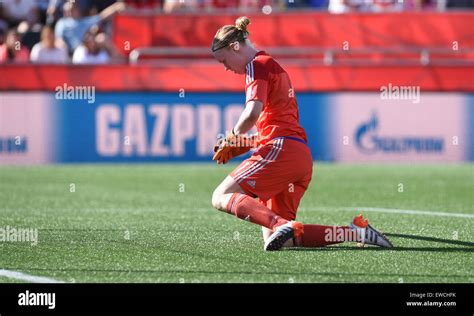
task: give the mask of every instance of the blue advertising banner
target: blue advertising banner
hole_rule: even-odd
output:
[[[96,93],[93,104],[83,99],[67,99],[59,100],[58,127],[57,134],[59,138],[57,158],[60,162],[129,162],[182,161],[210,161],[215,143],[219,135],[231,130],[237,121],[244,107],[244,94],[214,93],[188,93],[184,94],[158,93]],[[332,159],[328,144],[327,121],[327,104],[325,95],[301,94],[298,98],[301,121],[307,132],[314,159],[328,160]]]
[[[216,139],[234,126],[244,107],[244,95],[239,93],[98,93],[94,91],[70,90],[67,86],[57,93],[3,93],[0,105],[0,164],[34,164],[100,162],[211,162],[212,152]],[[308,143],[314,160],[346,162],[421,162],[454,162],[474,160],[474,95],[458,93],[434,93],[424,92],[416,99],[403,100],[394,98],[383,98],[379,93],[298,93],[297,98],[299,107],[300,121],[308,136]]]

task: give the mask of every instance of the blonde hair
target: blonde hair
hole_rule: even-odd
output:
[[[239,42],[245,42],[250,33],[248,32],[247,27],[250,23],[250,19],[246,16],[242,16],[235,21],[235,25],[226,25],[220,28],[217,32],[214,38],[212,43],[211,50],[214,52],[220,49],[227,47],[231,43],[236,41]]]

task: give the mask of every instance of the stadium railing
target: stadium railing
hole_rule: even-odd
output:
[[[474,66],[474,49],[470,48],[455,50],[445,48],[429,47],[412,47],[388,48],[382,48],[378,47],[358,49],[344,50],[337,48],[291,47],[268,47],[264,49],[278,59],[283,60],[287,63],[301,63],[321,65],[363,65],[367,66],[374,65],[444,65],[451,66],[455,65],[470,66]],[[150,63],[158,65],[167,63],[178,60],[183,63],[190,63],[195,62],[199,58],[201,62],[206,59],[210,59],[212,55],[208,47],[181,47],[168,46],[164,47],[143,47],[132,50],[129,56],[129,64]]]

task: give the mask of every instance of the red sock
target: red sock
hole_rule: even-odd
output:
[[[355,232],[347,226],[330,226],[318,225],[304,224],[304,233],[302,237],[297,241],[297,245],[301,247],[322,247],[328,245],[340,243],[347,241],[357,241],[356,239]]]
[[[287,223],[288,221],[279,216],[274,213],[268,208],[262,204],[258,203],[255,199],[247,195],[239,193],[234,193],[228,203],[226,209],[228,213],[232,214],[241,219],[246,220],[259,225],[273,230],[277,226]]]

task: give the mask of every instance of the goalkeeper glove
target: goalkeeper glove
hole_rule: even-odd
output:
[[[252,148],[256,148],[256,135],[249,136],[243,135],[236,135],[232,129],[232,132],[227,134],[226,138],[219,139],[214,149],[215,155],[214,153],[213,159],[219,164],[225,164],[231,159],[247,152]]]

